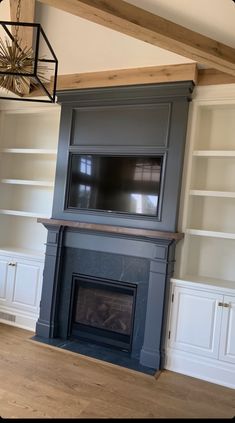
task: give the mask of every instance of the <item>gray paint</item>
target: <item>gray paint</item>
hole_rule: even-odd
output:
[[[71,145],[84,146],[109,146],[111,141],[112,146],[127,146],[125,145],[139,146],[143,145],[143,140],[146,140],[146,146],[153,146],[166,147],[168,142],[168,132],[171,109],[171,103],[148,105],[129,105],[104,107],[100,106],[94,107],[82,107],[73,109],[73,119],[71,139]]]
[[[95,223],[115,225],[169,231],[177,231],[177,214],[180,189],[181,177],[187,122],[188,106],[193,86],[191,82],[183,82],[172,84],[159,84],[140,86],[81,90],[70,92],[58,93],[58,99],[62,104],[60,135],[59,143],[52,217],[56,219],[72,220]],[[99,211],[79,210],[66,209],[66,187],[69,157],[73,153],[99,153],[129,155],[133,154],[146,155],[163,154],[165,158],[163,173],[159,217],[147,217]],[[141,120],[141,131],[137,123],[133,129],[133,122],[137,121],[137,116],[141,109],[145,118]],[[105,118],[108,123],[102,132],[102,137],[96,129],[101,129],[101,122],[105,122]],[[123,111],[128,110],[129,121]],[[109,122],[110,108],[113,116]],[[116,136],[120,133],[120,143]],[[89,140],[89,145],[85,144],[85,139]],[[80,118],[85,112],[86,118]],[[124,146],[121,138],[125,139]],[[113,111],[116,109],[117,117]]]
[[[57,314],[56,316],[57,308],[57,298],[59,286],[58,286],[61,263],[62,255],[63,236],[64,228],[59,226],[47,227],[48,231],[47,243],[43,276],[43,286],[40,304],[40,315],[36,325],[36,333],[45,338],[52,338],[56,335]]]
[[[58,93],[58,98],[62,105],[60,133],[52,217],[56,219],[70,220],[173,232],[177,231],[177,219],[188,110],[188,105],[193,87],[191,82],[83,90]],[[174,270],[175,240],[155,239],[131,235],[110,234],[88,230],[82,230],[60,226],[47,225],[48,234],[40,314],[36,329],[37,336],[44,339],[67,338],[69,329],[69,312],[71,297],[71,278],[72,273],[108,278],[114,281],[132,282],[137,285],[137,314],[135,324],[132,355],[139,360],[141,365],[157,369],[164,367],[164,342],[166,334],[166,318],[169,299],[169,282]],[[152,218],[101,212],[66,210],[66,183],[70,153],[81,153],[130,154],[163,154],[165,166],[162,181],[162,196],[159,216]],[[125,140],[125,145],[118,138],[118,131]],[[106,119],[109,123],[103,128]],[[138,122],[132,126],[139,116]],[[115,134],[112,140],[111,133]]]
[[[69,335],[69,317],[71,304],[72,286],[72,275],[76,274],[107,279],[117,282],[133,283],[137,285],[137,297],[132,350],[131,357],[138,359],[141,365],[150,368],[160,369],[164,353],[163,347],[165,338],[164,319],[164,309],[167,302],[166,294],[170,276],[173,272],[174,262],[174,255],[173,251],[175,242],[163,239],[156,240],[137,237],[121,237],[117,235],[110,236],[105,234],[100,237],[98,233],[75,230],[64,227],[58,228],[55,233],[53,226],[47,225],[49,231],[43,287],[42,302],[36,333],[39,338],[54,338],[67,339]],[[55,248],[53,252],[53,243]]]

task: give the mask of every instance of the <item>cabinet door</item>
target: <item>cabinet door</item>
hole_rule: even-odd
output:
[[[10,257],[2,256],[0,258],[0,302],[3,303],[7,300],[7,285],[9,266],[10,261],[11,263],[11,259]]]
[[[222,319],[221,333],[220,350],[220,354],[219,356],[220,360],[226,361],[235,364],[235,296],[224,296],[223,304],[224,303]]]
[[[174,292],[174,298],[171,321],[171,327],[170,346],[188,352],[209,357],[218,358],[219,350],[219,339],[222,314],[222,308],[219,303],[223,301],[223,296],[215,293],[191,289],[179,287],[175,287]]]
[[[15,270],[13,286],[12,302],[12,306],[19,308],[23,310],[37,313],[39,309],[39,304],[41,292],[42,278],[42,264],[38,262],[29,260],[17,259],[14,264]]]

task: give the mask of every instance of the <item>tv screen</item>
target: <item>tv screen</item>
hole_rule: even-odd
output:
[[[99,210],[111,212],[116,212],[141,215],[156,216],[158,212],[163,156],[120,156],[72,154],[71,157],[70,167],[68,199],[68,208]]]

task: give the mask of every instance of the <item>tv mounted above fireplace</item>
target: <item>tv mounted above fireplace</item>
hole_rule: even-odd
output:
[[[163,163],[163,155],[146,156],[120,155],[75,154],[71,154],[70,159],[68,182],[67,209],[81,209],[121,213],[150,216],[158,216],[159,206],[159,198],[161,194],[161,186]]]

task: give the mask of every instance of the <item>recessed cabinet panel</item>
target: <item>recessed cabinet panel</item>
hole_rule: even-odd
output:
[[[167,147],[168,134],[170,119],[170,103],[165,104],[145,105],[122,106],[92,107],[73,110],[73,128],[71,142],[72,145],[93,146],[97,145],[100,146],[142,146]]]
[[[8,259],[0,258],[0,300],[4,300],[6,299],[7,287],[7,282],[8,268],[8,264],[9,260]]]
[[[225,296],[224,299],[223,316],[222,321],[221,334],[220,359],[235,364],[235,296]]]
[[[190,289],[176,288],[175,291],[175,301],[177,304],[177,308],[175,305],[173,312],[172,320],[173,328],[172,326],[171,346],[186,351],[203,355],[210,357],[215,357],[218,355],[219,339],[219,332],[218,328],[221,320],[221,308],[218,304],[218,295],[201,291],[196,292]]]
[[[27,306],[36,307],[36,303],[38,292],[39,276],[40,268],[37,266],[19,262],[17,262],[15,268],[15,281],[14,286],[13,301],[14,305],[20,305]]]

